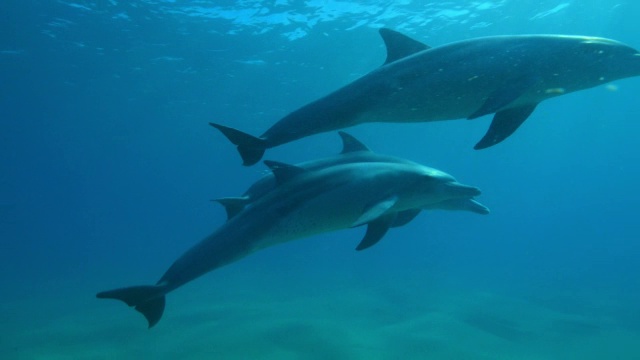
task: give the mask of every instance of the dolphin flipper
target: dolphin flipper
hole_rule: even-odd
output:
[[[262,157],[267,147],[265,140],[248,134],[233,128],[214,123],[210,123],[211,126],[221,131],[223,135],[236,146],[245,166],[249,166],[258,162]]]
[[[165,306],[165,290],[163,286],[137,286],[122,288],[101,292],[96,295],[97,298],[115,299],[120,300],[144,315],[148,322],[148,327],[151,328],[160,320],[163,314]]]
[[[384,215],[368,223],[366,234],[356,248],[357,252],[368,248],[374,245],[380,241],[391,227],[397,227],[404,226],[416,217],[421,211],[421,209],[412,209]]]
[[[368,207],[363,213],[350,227],[354,227],[373,222],[375,220],[383,216],[388,210],[394,206],[398,199],[397,195],[383,200]]]
[[[538,103],[521,106],[500,111],[495,114],[491,124],[487,132],[484,136],[473,148],[477,150],[489,147],[501,142],[515,132],[518,128],[530,115],[535,109]]]
[[[374,245],[382,239],[388,230],[392,225],[396,217],[396,213],[392,213],[383,216],[369,223],[367,229],[366,233],[364,237],[361,241],[356,248],[357,252],[368,248]]]
[[[466,118],[470,120],[486,115],[499,112],[500,110],[505,108],[514,102],[522,95],[533,87],[536,82],[536,77],[526,76],[513,81],[507,85],[494,91],[494,92],[490,94],[480,108]]]
[[[391,227],[400,227],[405,225],[412,221],[421,211],[421,209],[410,209],[408,210],[402,211],[397,213],[396,217],[391,225]]]

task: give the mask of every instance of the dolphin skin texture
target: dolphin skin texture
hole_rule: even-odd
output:
[[[150,328],[160,320],[164,311],[166,294],[214,269],[236,261],[254,252],[270,246],[327,232],[363,225],[367,225],[367,234],[357,247],[362,250],[376,244],[405,210],[427,208],[439,203],[469,200],[480,194],[480,189],[458,183],[453,177],[441,171],[411,163],[371,162],[346,163],[315,170],[269,161],[264,161],[272,170],[276,183],[275,187],[229,219],[216,231],[195,245],[175,261],[155,285],[126,287],[98,293],[96,297],[121,300],[145,316]]]
[[[614,80],[640,75],[640,52],[614,40],[594,37],[558,35],[519,35],[476,38],[432,48],[395,31],[383,28],[379,30],[387,48],[387,58],[382,66],[339,89],[290,113],[276,123],[259,137],[252,136],[236,129],[215,123],[210,124],[221,131],[237,148],[246,166],[259,162],[267,149],[315,134],[349,127],[368,122],[421,122],[460,119],[473,119],[494,113],[492,122],[485,136],[475,145],[475,149],[482,149],[495,145],[510,136],[529,116],[540,102],[550,98],[600,85]]]

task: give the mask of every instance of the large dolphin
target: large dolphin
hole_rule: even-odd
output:
[[[299,163],[295,165],[306,170],[317,170],[347,163],[370,162],[386,162],[407,164],[423,166],[415,162],[403,158],[375,153],[367,146],[353,136],[343,131],[338,131],[342,141],[342,150],[338,155]],[[248,205],[266,194],[276,187],[276,178],[270,171],[253,184],[240,197],[226,197],[213,200],[224,206],[228,218],[232,218]],[[465,199],[451,199],[435,204],[430,204],[422,209],[412,209],[399,213],[392,227],[404,225],[413,219],[421,210],[432,209],[459,211],[469,211],[481,214],[489,214],[489,209],[475,200],[463,198]]]
[[[210,271],[238,260],[258,250],[285,242],[327,232],[367,224],[369,232],[379,236],[370,236],[367,243],[358,245],[364,248],[374,245],[384,235],[399,212],[424,207],[451,199],[467,199],[481,194],[477,188],[460,184],[451,176],[438,170],[410,164],[376,162],[343,164],[313,171],[290,165],[266,161],[274,174],[277,184],[275,188],[262,196],[226,222],[216,231],[191,248],[175,261],[155,285],[126,287],[98,293],[97,298],[109,298],[121,300],[145,316],[150,327],[154,326],[160,319],[164,311],[166,294]]]
[[[349,84],[290,113],[276,123],[258,138],[230,127],[211,123],[236,145],[245,165],[251,165],[260,160],[265,150],[307,136],[368,122],[419,122],[458,119],[462,118],[473,119],[494,113],[493,120],[486,135],[475,145],[475,149],[482,149],[499,143],[512,134],[529,116],[540,102],[550,98],[599,85],[618,79],[640,75],[640,52],[614,40],[594,37],[557,35],[531,35],[497,36],[471,39],[433,48],[394,31],[382,28],[380,32],[387,49],[387,58],[382,66]]]

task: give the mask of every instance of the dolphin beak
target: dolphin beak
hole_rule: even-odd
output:
[[[477,201],[473,199],[470,199],[467,205],[467,209],[470,211],[480,214],[485,215],[490,213],[490,210],[485,206]]]
[[[464,185],[460,183],[456,182],[445,183],[447,193],[454,197],[469,197],[469,198],[477,196],[481,194],[481,192],[478,188],[471,186]]]

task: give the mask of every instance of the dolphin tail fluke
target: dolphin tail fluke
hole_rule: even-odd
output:
[[[217,129],[235,145],[236,145],[239,153],[243,160],[243,165],[248,166],[255,164],[261,159],[267,147],[265,140],[243,132],[233,128],[214,123],[210,123],[211,126]]]
[[[112,299],[121,300],[134,309],[144,315],[148,322],[149,329],[158,323],[163,314],[165,306],[165,296],[164,287],[155,285],[157,286],[137,286],[122,288],[101,292],[96,295],[97,298]]]

